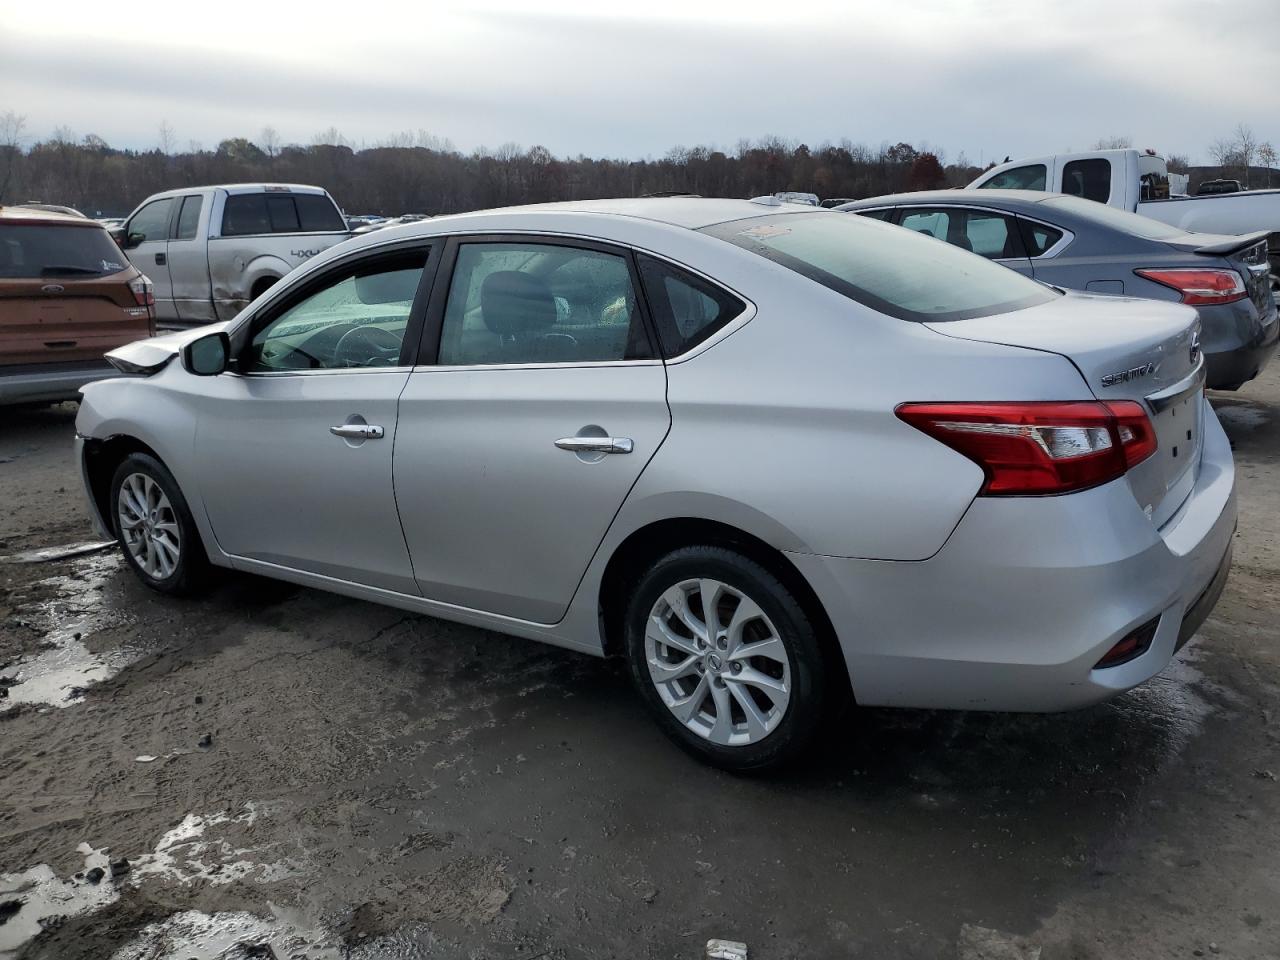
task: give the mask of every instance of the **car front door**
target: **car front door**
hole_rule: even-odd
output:
[[[400,524],[392,482],[392,456],[397,428],[397,404],[416,354],[432,264],[429,248],[414,245],[349,258],[266,304],[236,338],[236,370],[208,379],[195,436],[196,456],[208,518],[220,548],[236,558],[414,595],[418,593]]]
[[[670,428],[665,375],[640,298],[632,254],[594,243],[524,237],[453,239],[441,265],[452,266],[448,284],[439,279],[427,319],[422,364],[414,369],[401,400],[394,469],[397,499],[419,587],[429,599],[540,623],[559,621],[613,518]]]
[[[126,254],[131,263],[151,280],[154,290],[156,316],[160,321],[177,319],[167,257],[171,220],[177,201],[173,198],[162,198],[148,203],[135,212],[125,226]]]

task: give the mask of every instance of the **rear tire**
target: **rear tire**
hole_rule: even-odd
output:
[[[630,671],[644,702],[663,731],[689,753],[714,766],[739,773],[771,771],[796,761],[810,750],[841,689],[829,676],[817,631],[796,596],[764,566],[734,551],[720,547],[692,546],[675,550],[655,562],[641,577],[627,608],[625,644]]]
[[[213,571],[189,507],[176,481],[164,465],[152,456],[142,453],[132,453],[116,468],[110,487],[111,522],[126,561],[145,585],[158,592],[170,595],[194,595],[207,589],[213,578]]]

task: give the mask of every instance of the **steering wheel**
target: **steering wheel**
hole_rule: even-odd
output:
[[[401,348],[401,337],[383,328],[370,325],[354,326],[341,336],[334,347],[334,365],[341,367],[362,367],[394,365],[398,360]]]

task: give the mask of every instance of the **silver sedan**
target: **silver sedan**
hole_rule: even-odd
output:
[[[87,386],[77,422],[79,455],[92,512],[145,584],[175,595],[205,588],[215,567],[257,573],[599,655],[621,654],[662,729],[696,756],[734,770],[766,769],[801,755],[843,704],[1051,711],[1091,704],[1156,675],[1207,615],[1223,585],[1236,518],[1230,447],[1204,395],[1197,315],[1188,306],[1060,293],[962,250],[879,222],[766,198],[756,201],[665,198],[551,205],[447,217],[380,231],[323,252],[227,323],[133,344],[110,355],[128,376]]]

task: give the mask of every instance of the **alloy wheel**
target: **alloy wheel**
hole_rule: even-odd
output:
[[[137,472],[128,475],[120,486],[117,507],[117,516],[122,537],[127,550],[141,570],[154,580],[164,580],[172,576],[178,565],[181,555],[181,531],[177,516],[166,494],[157,482],[146,473]]]
[[[790,701],[791,673],[786,647],[777,629],[756,602],[737,589],[713,578],[684,580],[667,589],[652,606],[645,628],[645,655],[650,677],[664,704],[683,725],[697,735],[718,745],[741,746],[758,743],[771,733],[783,719]]]

